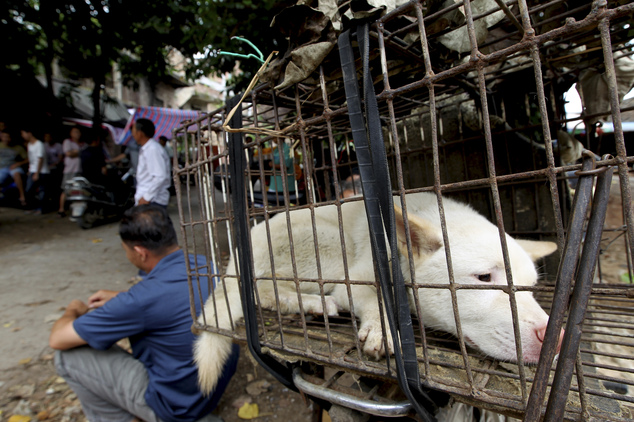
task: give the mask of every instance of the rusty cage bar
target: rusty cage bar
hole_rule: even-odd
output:
[[[624,69],[633,61],[632,26],[633,4],[626,1],[589,1],[467,0],[460,2],[411,1],[379,16],[370,28],[370,67],[373,77],[394,194],[407,204],[406,193],[433,192],[438,198],[440,221],[444,222],[443,198],[453,198],[468,204],[498,227],[508,283],[501,286],[408,283],[410,290],[431,289],[450,291],[458,335],[427,329],[415,294],[413,306],[419,369],[423,386],[450,394],[455,400],[526,420],[631,420],[634,406],[634,298],[632,255],[634,236],[630,180],[634,132],[624,132],[624,119],[634,108],[622,99],[634,82]],[[336,47],[306,79],[275,90],[273,78],[251,90],[242,103],[246,192],[230,192],[226,117],[230,110],[223,107],[177,129],[179,167],[174,170],[185,251],[206,256],[213,262],[218,280],[237,273],[239,269],[226,267],[236,244],[231,195],[246,195],[250,225],[263,224],[267,238],[251,248],[268,248],[275,268],[270,221],[275,216],[286,219],[293,266],[299,265],[292,245],[307,239],[293,239],[291,215],[304,209],[310,216],[318,277],[302,277],[300,268],[289,274],[256,275],[256,282],[293,282],[302,308],[302,282],[315,284],[325,309],[327,290],[334,285],[374,285],[374,280],[357,280],[349,275],[344,230],[340,230],[343,270],[340,279],[324,278],[321,271],[333,263],[321,261],[316,215],[321,207],[334,207],[343,226],[342,205],[363,200],[355,170],[358,166]],[[375,360],[363,353],[355,310],[338,315],[286,314],[279,308],[257,310],[260,343],[270,355],[284,362],[305,362],[391,383],[396,379],[393,357]],[[581,273],[591,281],[581,298],[588,304],[575,312],[582,321],[568,383],[550,393],[558,366],[552,363],[559,331],[549,327],[538,366],[524,363],[516,294],[529,290],[552,318],[549,324],[559,329],[569,318],[567,303]],[[513,321],[517,363],[491,359],[472,347],[461,331],[457,295],[466,290],[496,290],[507,292]],[[515,237],[556,242],[559,251],[539,262],[540,282],[535,286],[515,285],[504,233]],[[585,108],[580,117],[565,116],[565,93],[577,82]],[[195,327],[245,341],[242,322],[233,320],[234,330],[219,328],[217,320],[203,316],[205,322]],[[590,237],[589,222],[596,213],[593,202],[603,203],[607,210],[599,223],[599,237]],[[450,281],[457,256],[449,254],[450,232],[441,224]],[[598,263],[582,271],[578,259],[595,260],[585,240],[597,242]],[[197,289],[198,274],[213,273],[214,267],[190,268],[191,289]],[[598,175],[589,170],[614,169],[613,182],[597,182]],[[415,268],[402,268],[416,281]],[[208,300],[223,300],[219,289]],[[576,236],[587,256],[573,244]],[[383,309],[383,297],[377,296],[378,307]],[[292,165],[280,164],[288,155]],[[375,390],[369,397],[381,401]]]

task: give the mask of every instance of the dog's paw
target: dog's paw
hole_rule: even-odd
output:
[[[334,297],[330,296],[326,296],[325,299],[326,307],[326,311],[328,316],[337,316],[338,314],[338,307]]]
[[[385,343],[380,321],[376,320],[362,322],[359,332],[359,338],[364,344],[363,349],[364,353],[378,360],[379,359],[386,354],[385,344],[387,341],[387,354],[393,354],[393,342],[389,328],[386,327],[386,341]]]
[[[305,313],[308,313],[318,315],[322,315],[325,313],[329,316],[338,316],[338,308],[335,299],[331,296],[324,296],[324,300],[326,308],[324,312],[321,296],[317,295],[305,295],[303,298],[303,305]]]

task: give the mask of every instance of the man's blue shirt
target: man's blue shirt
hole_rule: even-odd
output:
[[[122,338],[129,337],[134,357],[143,363],[147,370],[149,381],[145,396],[146,402],[163,421],[193,421],[213,411],[237,366],[238,347],[234,345],[234,353],[225,366],[223,377],[212,395],[204,397],[197,387],[197,370],[193,360],[193,343],[195,338],[191,331],[192,322],[186,264],[183,251],[179,250],[164,257],[141,282],[110,300],[102,307],[80,317],[74,321],[74,327],[79,336],[92,347],[99,350],[107,350]],[[206,262],[204,257],[190,255],[190,269],[201,268]],[[204,300],[209,294],[207,278],[200,277],[200,286]],[[196,311],[198,316],[201,303],[197,288],[194,288]]]

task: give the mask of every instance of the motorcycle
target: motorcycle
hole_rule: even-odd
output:
[[[84,177],[80,176],[75,177],[65,184],[64,189],[67,200],[70,204],[71,220],[75,221],[82,229],[90,229],[99,223],[118,220],[127,209],[134,205],[134,179],[131,168],[120,177],[118,173],[109,177],[111,183],[105,183],[106,186],[92,183]]]

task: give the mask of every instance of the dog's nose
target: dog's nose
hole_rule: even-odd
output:
[[[537,339],[542,343],[543,343],[545,336],[546,330],[546,326],[541,327],[535,330],[535,331]],[[556,349],[556,353],[559,353],[562,343],[563,338],[565,331],[564,329],[561,329]]]

